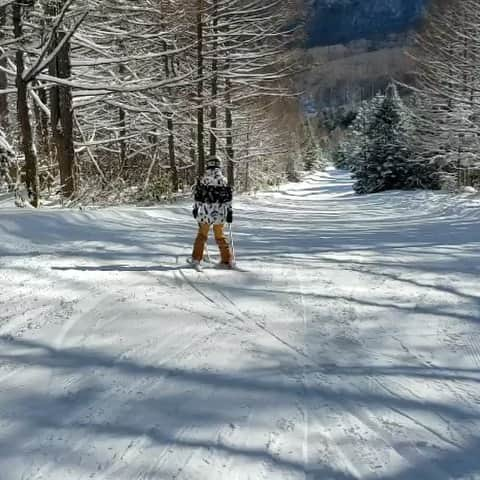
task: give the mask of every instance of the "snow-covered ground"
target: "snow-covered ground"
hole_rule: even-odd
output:
[[[411,480],[480,479],[480,202],[425,192],[380,194],[362,197],[353,195],[346,175],[333,171],[276,191],[236,202],[234,231],[238,258],[245,271],[226,271],[210,268],[202,274],[185,267],[195,229],[188,204],[157,208],[62,211],[0,210],[0,480],[66,480],[89,479],[136,480],[293,480],[406,479]]]

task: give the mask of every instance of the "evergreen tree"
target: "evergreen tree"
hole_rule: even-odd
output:
[[[357,193],[370,193],[391,189],[428,188],[435,189],[440,188],[440,178],[438,169],[434,164],[415,159],[412,152],[413,139],[415,128],[410,114],[405,107],[394,84],[388,87],[386,94],[378,94],[370,100],[362,103],[344,138],[337,147],[333,155],[334,164],[339,168],[350,170],[356,181],[354,188]]]
[[[350,147],[350,139],[351,138],[347,137],[341,141],[337,146],[333,154],[333,162],[336,168],[344,170],[349,170],[351,166]]]
[[[353,170],[356,181],[354,188],[357,193],[370,193],[397,188],[401,188],[407,174],[409,152],[406,146],[406,135],[404,122],[399,99],[394,86],[390,85],[379,107],[374,113],[367,125],[365,134],[361,135],[365,141],[360,150],[360,155],[356,156]]]
[[[316,126],[311,118],[309,118],[302,124],[301,137],[301,154],[303,161],[304,169],[309,172],[321,170],[325,168],[326,162],[323,154],[323,150],[319,140],[318,125]]]
[[[355,165],[362,162],[368,149],[368,137],[367,135],[370,122],[376,113],[384,99],[384,95],[378,94],[375,97],[367,101],[363,101],[351,122],[344,139],[339,144],[334,154],[334,163],[338,168],[355,171]]]
[[[354,190],[360,194],[370,193],[395,189],[406,189],[419,187],[426,188],[436,188],[435,173],[425,162],[416,162],[413,158],[410,146],[412,129],[410,119],[394,85],[391,84],[378,107],[373,110],[373,115],[367,123],[365,134],[360,134],[364,141],[355,157],[353,165],[353,175],[356,180]]]

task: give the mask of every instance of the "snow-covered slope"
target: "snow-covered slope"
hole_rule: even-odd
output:
[[[423,192],[353,196],[347,176],[331,171],[273,193],[237,201],[234,226],[237,255],[246,272],[207,269],[203,274],[184,267],[194,233],[189,205],[146,209],[123,208],[81,212],[0,210],[0,480],[71,480],[84,479],[141,480],[346,479],[431,480],[480,478],[480,219],[479,203]]]

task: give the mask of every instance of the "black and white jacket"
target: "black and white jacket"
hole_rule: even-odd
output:
[[[194,188],[194,202],[193,215],[199,223],[205,223],[210,225],[223,224],[226,222],[231,222],[232,212],[232,190],[222,172],[220,168],[208,169],[203,177],[197,183]]]

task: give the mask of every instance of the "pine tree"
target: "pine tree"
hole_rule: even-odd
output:
[[[366,141],[361,150],[360,155],[356,157],[353,171],[356,182],[354,186],[355,191],[360,194],[377,192],[385,190],[409,188],[414,187],[416,182],[414,165],[411,161],[411,154],[408,144],[409,130],[408,117],[394,85],[390,85],[379,107],[374,113],[368,124],[364,137]]]
[[[405,107],[394,84],[388,86],[386,96],[377,96],[369,110],[364,110],[355,123],[354,134],[358,139],[354,143],[351,164],[351,169],[356,180],[354,190],[360,194],[396,189],[426,188],[435,189],[439,188],[439,177],[437,169],[434,165],[415,158],[412,151],[412,138],[415,132],[411,116]]]
[[[318,125],[315,125],[313,119],[308,117],[301,126],[300,136],[301,138],[301,154],[302,156],[304,169],[309,172],[317,171],[323,169],[327,165],[323,154],[323,150],[320,144],[319,139]]]
[[[350,170],[350,165],[349,145],[347,137],[339,143],[333,153],[333,163],[336,168],[343,170]]]
[[[334,154],[334,163],[338,168],[350,170],[354,172],[356,168],[356,164],[361,164],[365,157],[365,155],[368,150],[368,130],[371,119],[375,116],[383,101],[384,97],[382,94],[378,94],[370,100],[362,102],[353,120],[349,126],[344,139],[339,144]]]

